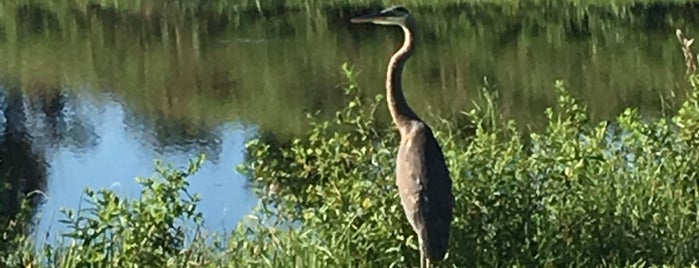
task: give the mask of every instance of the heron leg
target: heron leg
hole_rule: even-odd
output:
[[[425,258],[426,268],[431,268],[431,263],[429,259],[430,258],[425,257],[427,258]]]
[[[420,268],[426,268],[425,265],[425,260],[424,251],[423,251],[421,243],[420,244]]]

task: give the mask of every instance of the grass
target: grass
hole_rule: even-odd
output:
[[[557,82],[552,88],[558,96],[557,105],[545,111],[548,122],[545,130],[524,135],[513,122],[502,120],[492,96],[484,89],[481,103],[487,104],[455,118],[430,117],[430,122],[444,150],[454,181],[456,208],[448,257],[440,267],[509,266],[641,267],[667,265],[684,267],[696,264],[699,250],[699,184],[699,149],[699,79],[693,59],[687,60],[690,94],[675,115],[658,118],[642,118],[634,108],[629,108],[612,121],[592,122],[585,105],[571,96],[564,82]],[[187,177],[196,172],[205,158],[199,157],[182,169],[158,165],[155,176],[138,179],[144,188],[139,199],[127,200],[106,189],[85,191],[89,205],[77,211],[65,210],[63,223],[70,227],[61,240],[53,244],[35,245],[30,231],[17,222],[27,220],[25,212],[3,220],[4,239],[0,261],[11,267],[407,267],[417,264],[416,240],[401,211],[393,180],[394,158],[398,139],[394,129],[377,125],[374,116],[377,109],[384,109],[383,96],[361,96],[353,69],[344,66],[349,81],[345,86],[345,106],[330,120],[319,120],[314,113],[308,115],[312,127],[305,135],[289,140],[278,140],[264,131],[246,145],[246,160],[238,171],[250,176],[260,200],[260,206],[234,230],[225,234],[208,233],[200,228],[204,218],[197,210],[198,195],[187,193]],[[693,55],[689,41],[679,36],[685,54]]]

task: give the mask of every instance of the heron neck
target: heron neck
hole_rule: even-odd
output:
[[[394,123],[399,129],[402,134],[410,122],[415,120],[422,121],[408,104],[403,92],[402,85],[402,74],[405,63],[413,53],[415,48],[414,35],[414,23],[409,22],[407,26],[402,26],[404,34],[404,41],[402,47],[394,53],[390,60],[388,67],[386,85],[388,106]]]

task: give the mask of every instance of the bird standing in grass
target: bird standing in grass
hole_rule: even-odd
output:
[[[396,182],[404,211],[408,220],[418,237],[420,253],[420,268],[430,267],[432,261],[440,261],[444,259],[448,248],[450,229],[453,216],[454,198],[452,192],[452,183],[441,148],[434,136],[430,127],[414,112],[405,99],[402,88],[402,71],[407,60],[415,51],[415,42],[416,22],[407,9],[401,6],[393,6],[377,13],[358,17],[351,19],[351,23],[370,23],[382,25],[400,26],[404,33],[404,42],[401,48],[393,54],[388,65],[386,84],[388,107],[394,123],[400,132],[401,140],[396,161]]]

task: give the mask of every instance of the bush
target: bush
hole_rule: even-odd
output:
[[[473,111],[466,117],[475,122],[475,134],[466,138],[456,125],[443,120],[433,125],[436,137],[440,140],[452,174],[456,203],[449,255],[445,267],[502,266],[589,266],[644,264],[672,264],[685,266],[696,262],[699,242],[697,179],[699,158],[696,134],[698,114],[697,87],[675,118],[644,119],[635,109],[628,109],[614,121],[591,124],[585,107],[571,96],[563,83],[558,82],[555,88],[559,95],[558,106],[546,111],[549,122],[545,132],[521,135],[513,122],[502,122],[493,110]],[[356,82],[346,86],[347,106],[336,114],[333,121],[321,121],[309,114],[313,126],[308,136],[272,146],[263,139],[255,139],[246,144],[251,160],[241,168],[255,180],[269,217],[275,217],[275,222],[256,229],[270,232],[271,242],[257,241],[258,248],[243,257],[251,263],[263,256],[271,267],[294,260],[307,267],[404,267],[417,264],[416,238],[401,209],[394,182],[394,159],[399,141],[397,131],[377,125],[372,113],[383,106],[380,95],[372,100],[357,95]],[[274,227],[293,223],[297,228],[290,231]],[[351,70],[345,69],[350,81],[354,81]]]
[[[191,161],[187,169],[179,170],[156,163],[156,175],[146,178],[136,178],[143,187],[140,198],[132,200],[120,197],[110,189],[93,190],[88,188],[84,191],[89,206],[76,211],[68,209],[62,210],[65,218],[59,221],[67,225],[68,230],[56,244],[44,244],[37,255],[30,246],[20,249],[4,263],[10,267],[187,267],[208,265],[216,259],[208,255],[215,254],[214,247],[204,244],[205,240],[199,229],[203,223],[203,216],[196,209],[199,199],[198,195],[190,195],[187,191],[188,184],[187,177],[195,173],[204,161],[204,156]]]

